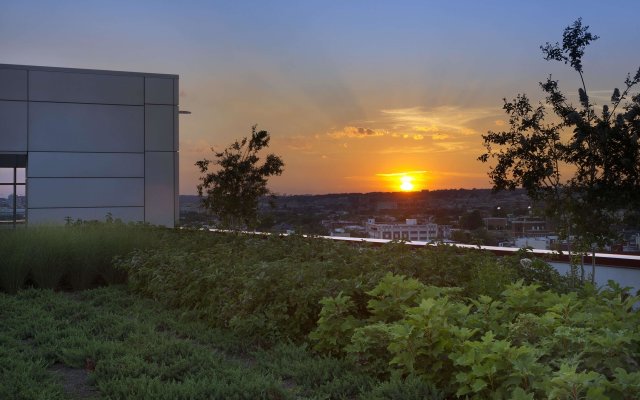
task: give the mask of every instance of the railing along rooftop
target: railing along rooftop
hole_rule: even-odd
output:
[[[598,266],[605,267],[619,267],[635,269],[640,269],[640,255],[632,255],[624,254],[595,252],[595,262]],[[506,256],[513,255],[522,250],[521,248],[477,245],[465,244],[449,242],[443,244],[464,248],[489,251],[499,256]],[[571,256],[575,256],[576,252],[550,250],[538,249],[527,249],[527,252],[545,259],[558,262],[569,262]],[[304,234],[300,236],[319,238],[344,242],[348,242],[356,244],[361,243],[367,243],[375,245],[382,245],[393,241],[385,239],[346,237],[308,235]],[[415,241],[406,241],[405,243],[410,246],[420,247],[437,245],[439,242]],[[584,264],[591,264],[592,253],[585,253],[583,260]],[[242,231],[242,233],[261,235],[275,235],[267,232]],[[208,229],[208,231],[215,232],[231,232],[227,230],[213,229]],[[276,234],[286,236],[289,234]]]

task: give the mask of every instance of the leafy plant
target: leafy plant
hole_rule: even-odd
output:
[[[633,388],[635,375],[627,375],[638,370],[640,335],[640,315],[634,307],[640,300],[616,285],[599,291],[586,286],[581,292],[558,293],[519,281],[507,286],[497,300],[483,294],[474,299],[450,298],[449,293],[455,294],[455,290],[429,287],[401,276],[387,275],[369,292],[369,315],[344,314],[353,308],[342,309],[342,318],[349,318],[351,325],[361,325],[352,330],[351,341],[342,351],[354,356],[373,375],[394,377],[417,376],[448,394],[476,399],[495,398],[501,399],[566,398],[602,398],[621,393],[621,386]],[[315,341],[323,338],[326,320],[337,326],[340,320],[333,320],[329,308],[323,308],[323,318],[310,338]],[[333,353],[339,355],[338,342],[334,342]],[[326,351],[321,345],[316,350]]]
[[[219,219],[222,227],[236,229],[255,226],[257,222],[257,216],[258,202],[261,197],[268,195],[270,191],[267,187],[267,181],[270,176],[279,175],[283,172],[284,163],[278,155],[268,154],[263,163],[259,164],[259,153],[269,145],[270,135],[267,131],[257,129],[257,125],[253,125],[250,138],[245,137],[235,142],[221,152],[214,151],[215,159],[211,160],[206,159],[199,161],[195,164],[203,175],[197,189],[200,196],[207,195],[201,199],[204,208],[214,213]],[[216,165],[220,168],[214,172],[209,172],[210,163]]]
[[[545,205],[548,216],[557,221],[562,237],[577,236],[574,247],[579,253],[592,252],[617,237],[616,224],[621,222],[625,213],[634,213],[640,187],[640,130],[640,94],[631,95],[640,82],[640,68],[634,75],[628,74],[622,90],[614,88],[609,102],[598,111],[585,82],[583,59],[586,47],[598,39],[578,18],[573,24],[565,28],[561,43],[547,43],[540,47],[546,60],[563,62],[570,65],[580,78],[581,86],[578,90],[578,105],[571,104],[570,97],[560,90],[558,81],[550,77],[539,85],[546,96],[544,104],[532,105],[528,96],[519,94],[511,101],[504,100],[503,108],[509,119],[509,130],[501,132],[488,132],[483,138],[486,152],[478,158],[483,162],[495,161],[488,172],[495,190],[511,190],[522,186],[533,199],[540,200]],[[585,276],[583,268],[579,277],[584,280]],[[592,283],[596,267],[592,265]]]

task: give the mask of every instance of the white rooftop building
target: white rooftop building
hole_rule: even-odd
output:
[[[542,250],[550,250],[558,241],[558,235],[546,235],[548,236],[530,237],[519,237],[515,239],[515,247],[522,248],[530,248]]]
[[[366,227],[367,234],[371,238],[397,240],[420,241],[428,241],[437,239],[438,235],[438,224],[432,223],[418,224],[416,219],[407,219],[405,224],[395,223],[376,223],[375,219],[372,218],[367,220]]]

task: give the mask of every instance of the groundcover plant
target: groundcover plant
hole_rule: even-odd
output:
[[[401,242],[378,247],[344,244],[316,238],[265,236],[188,231],[152,230],[140,246],[125,247],[108,265],[127,278],[127,285],[72,292],[30,288],[0,295],[0,398],[78,398],[96,396],[106,398],[292,398],[434,399],[475,398],[568,399],[587,398],[635,399],[640,397],[638,299],[616,284],[599,290],[558,274],[542,260],[520,263],[526,253],[503,259],[475,250],[464,250],[442,245],[413,250]]]
[[[601,290],[577,284],[575,278],[558,276],[543,260],[521,263],[518,257],[500,259],[478,251],[462,251],[445,245],[413,251],[401,242],[378,248],[340,244],[318,239],[224,235],[217,237],[191,238],[192,248],[178,253],[174,243],[160,251],[141,251],[121,264],[128,272],[132,290],[183,310],[215,327],[230,329],[264,347],[285,340],[312,344],[316,352],[348,360],[374,379],[417,379],[436,388],[443,396],[466,398],[637,398],[640,376],[638,369],[640,336],[638,327],[637,298],[613,283]]]

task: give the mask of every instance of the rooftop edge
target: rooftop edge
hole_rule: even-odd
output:
[[[22,70],[45,71],[53,72],[76,73],[108,75],[123,76],[138,76],[162,78],[179,79],[179,75],[175,74],[148,73],[144,72],[122,71],[76,68],[42,66],[23,65],[17,64],[6,64],[0,63],[0,69],[15,69]]]

